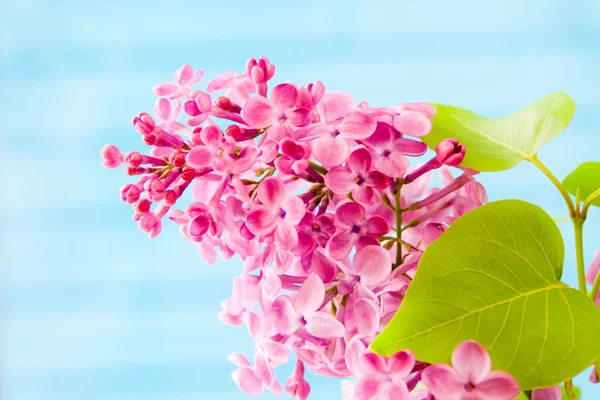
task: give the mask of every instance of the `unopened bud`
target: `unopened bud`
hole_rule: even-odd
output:
[[[458,140],[451,138],[443,140],[437,145],[436,150],[436,159],[441,163],[448,166],[456,166],[460,164],[463,160],[465,156],[466,151],[466,147],[464,145],[460,144]]]

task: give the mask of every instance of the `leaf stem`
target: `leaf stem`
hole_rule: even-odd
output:
[[[571,218],[574,218],[576,213],[574,204],[569,194],[562,184],[551,172],[537,157],[538,156],[534,155],[527,159],[529,161],[537,167],[549,178],[559,191],[563,197],[569,209]]]
[[[529,161],[535,165],[549,178],[559,191],[563,197],[569,209],[571,219],[574,225],[575,243],[577,269],[579,290],[586,294],[587,294],[587,290],[585,278],[585,269],[583,251],[583,224],[586,217],[585,213],[587,210],[584,203],[584,209],[580,210],[578,201],[575,205],[569,194],[562,184],[540,160],[535,155],[527,159]]]
[[[600,188],[589,195],[584,201],[581,213],[582,218],[585,219],[587,215],[587,211],[593,201],[600,197]]]
[[[583,293],[587,294],[586,282],[585,277],[585,270],[583,252],[583,223],[584,221],[578,218],[574,218],[573,221],[574,226],[575,240],[576,258],[577,264],[578,282],[579,288]]]

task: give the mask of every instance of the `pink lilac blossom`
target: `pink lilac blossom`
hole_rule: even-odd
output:
[[[432,158],[420,167],[410,166],[410,158],[424,155],[428,146],[415,139],[428,133],[435,110],[425,103],[408,103],[387,107],[372,107],[364,101],[357,105],[348,93],[327,91],[322,81],[301,86],[287,81],[270,87],[276,68],[266,57],[249,59],[242,73],[227,71],[208,82],[205,92],[194,87],[205,75],[186,63],[175,73],[175,81],[156,85],[155,117],[143,112],[133,118],[133,125],[149,151],[123,153],[112,144],[101,150],[102,165],[112,169],[124,164],[126,174],[136,180],[121,187],[121,199],[133,207],[133,219],[151,239],[160,234],[165,216],[179,225],[183,238],[196,246],[202,258],[209,264],[238,255],[243,263],[243,272],[233,280],[231,297],[223,301],[219,318],[225,325],[246,325],[256,345],[253,358],[234,352],[229,359],[236,367],[231,377],[242,391],[254,397],[266,391],[306,399],[312,389],[305,376],[307,370],[322,376],[357,379],[343,383],[344,399],[403,399],[444,398],[442,390],[453,390],[457,399],[467,388],[490,394],[494,387],[512,393],[512,382],[505,374],[489,373],[489,356],[473,344],[460,347],[454,367],[428,366],[406,350],[387,358],[370,353],[367,346],[383,330],[401,304],[422,253],[456,218],[487,201],[485,190],[475,179],[477,172],[459,167],[468,149],[452,138],[441,142]],[[276,375],[276,367],[294,360],[294,370],[283,387]],[[434,170],[441,171],[444,188],[428,187]],[[458,167],[462,174],[455,179],[448,169]],[[471,358],[479,373],[468,366]],[[183,194],[190,190],[193,201]]]
[[[475,341],[466,341],[457,346],[452,354],[452,367],[445,364],[435,364],[428,367],[423,371],[422,381],[438,400],[511,400],[519,394],[517,381],[504,371],[491,371],[491,359],[485,348]]]

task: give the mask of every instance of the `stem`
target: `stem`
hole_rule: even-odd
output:
[[[527,399],[531,399],[532,397],[532,392],[531,390],[527,390],[523,392],[527,398]]]
[[[600,272],[599,272],[596,277],[594,282],[593,285],[590,296],[593,302],[596,302],[596,298],[597,299],[600,287]]]
[[[585,200],[582,208],[581,215],[583,219],[585,219],[587,215],[587,211],[593,201],[600,197],[600,188],[589,195]]]
[[[575,238],[576,258],[577,264],[578,282],[579,288],[583,293],[587,294],[586,282],[585,277],[585,272],[583,252],[583,221],[578,218],[573,218]]]
[[[328,172],[328,170],[321,166],[311,161],[309,161],[309,165],[318,172],[323,175],[326,175]]]
[[[563,197],[569,209],[571,219],[573,223],[574,227],[576,258],[579,290],[586,294],[587,294],[587,290],[585,278],[585,271],[583,251],[583,224],[585,220],[585,213],[587,210],[584,203],[584,209],[580,210],[578,201],[576,206],[572,200],[569,194],[561,183],[535,155],[530,158],[526,159],[535,165],[552,181]]]
[[[569,194],[566,190],[561,183],[542,162],[535,155],[530,158],[526,159],[529,161],[540,169],[552,182],[557,188],[563,197],[569,209],[571,218],[575,218],[575,207],[571,198]]]
[[[396,258],[395,265],[398,266],[402,263],[402,246],[400,246],[402,230],[402,218],[401,195],[401,189],[402,185],[399,178],[396,181],[395,205],[395,209],[396,235],[397,240],[396,249]]]
[[[569,379],[564,382],[564,386],[568,399],[570,400],[575,398],[573,391],[573,384],[572,379]]]

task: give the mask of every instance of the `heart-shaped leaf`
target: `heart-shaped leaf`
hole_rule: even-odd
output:
[[[600,190],[600,162],[585,162],[581,164],[570,174],[563,180],[563,184],[570,194],[576,195],[577,189],[579,189],[580,197],[583,200],[594,192]],[[591,204],[600,207],[600,195]]]
[[[588,297],[560,282],[564,257],[564,244],[558,228],[549,215],[537,206],[519,200],[505,200],[487,204],[461,217],[438,239],[429,246],[422,256],[416,275],[408,290],[400,308],[390,323],[371,345],[371,350],[379,354],[390,355],[401,349],[411,349],[418,359],[430,363],[449,362],[452,350],[464,340],[476,340],[488,349],[492,357],[494,369],[507,371],[517,379],[522,390],[548,387],[572,377],[594,362],[600,354],[600,311]]]
[[[487,119],[462,108],[440,104],[432,104],[436,109],[432,130],[428,135],[421,138],[430,148],[434,149],[441,140],[449,138],[457,138],[467,149],[466,155],[462,163],[463,166],[481,171],[497,171],[509,169],[517,165],[520,161],[533,157],[543,145],[561,133],[569,123],[575,111],[575,104],[569,96],[561,92],[555,92],[541,99],[521,110],[504,118],[494,119]]]

